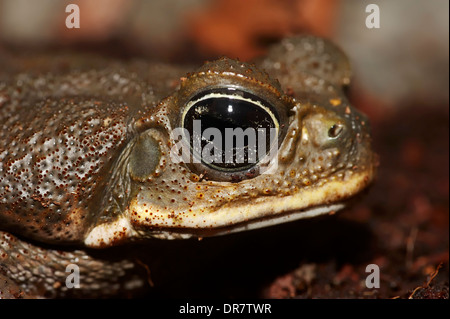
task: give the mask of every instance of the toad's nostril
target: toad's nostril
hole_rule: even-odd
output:
[[[333,125],[332,125],[328,132],[328,136],[332,138],[336,138],[337,137],[342,133],[343,129],[343,125],[341,124],[335,124]]]

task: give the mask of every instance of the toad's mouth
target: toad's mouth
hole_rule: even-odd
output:
[[[327,214],[332,214],[345,207],[345,203],[337,203],[339,204],[324,205],[315,207],[305,210],[299,210],[286,212],[245,221],[233,225],[211,228],[169,228],[157,230],[152,235],[152,237],[164,239],[187,239],[193,237],[205,237],[218,236],[257,229],[271,226],[294,221],[296,220],[314,217]]]
[[[180,213],[176,214],[172,211],[167,211],[160,209],[153,209],[147,205],[142,205],[137,201],[132,201],[126,214],[114,222],[98,225],[90,231],[85,239],[85,244],[90,247],[101,247],[113,245],[127,240],[145,238],[174,239],[184,239],[193,237],[216,236],[259,228],[311,217],[333,213],[345,207],[345,202],[361,192],[372,180],[375,173],[371,170],[355,173],[343,180],[332,181],[320,187],[304,189],[300,192],[292,195],[281,197],[271,197],[261,198],[236,204],[225,205],[215,210],[200,210],[188,213]]]

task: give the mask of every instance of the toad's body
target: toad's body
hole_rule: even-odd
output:
[[[132,289],[138,284],[121,284],[126,269],[134,267],[128,262],[97,260],[81,250],[70,249],[100,248],[145,238],[171,239],[224,234],[332,212],[342,208],[345,200],[360,192],[373,178],[373,158],[366,118],[349,105],[341,89],[351,80],[346,57],[329,42],[310,37],[287,39],[276,46],[255,66],[224,58],[208,63],[186,77],[187,68],[139,62],[124,64],[67,60],[14,62],[2,61],[4,71],[0,75],[0,257],[0,289],[4,297],[64,295],[68,289],[65,284],[66,266],[73,262],[83,270],[88,280],[81,279],[81,294],[99,295],[119,289]],[[228,116],[227,123],[260,116],[263,122],[276,129],[275,156],[249,166],[216,166],[205,163],[177,162],[171,154],[178,142],[171,135],[175,128],[186,126],[189,113],[195,118],[201,111],[216,119]],[[253,107],[256,111],[235,119],[231,113],[217,115],[221,101],[235,102],[234,108]],[[66,245],[66,251],[52,250],[52,245]]]

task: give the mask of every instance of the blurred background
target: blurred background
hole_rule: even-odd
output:
[[[67,0],[63,1],[41,0],[31,2],[26,0],[0,0],[0,39],[3,44],[18,48],[51,49],[73,48],[100,52],[121,57],[138,56],[181,62],[199,61],[223,55],[249,60],[264,53],[269,45],[286,36],[303,33],[318,35],[333,39],[345,50],[352,60],[359,83],[365,87],[374,98],[380,98],[382,103],[392,105],[403,99],[412,99],[420,103],[441,104],[448,100],[449,34],[448,2],[439,0],[423,1],[418,0],[376,1],[380,9],[380,29],[369,29],[365,27],[366,6],[374,1],[328,0],[184,0]],[[69,14],[65,12],[66,5],[76,3],[81,11],[81,29],[67,29],[64,22]]]
[[[241,250],[240,268],[246,276],[237,271],[224,279],[222,284],[228,286],[215,293],[219,296],[235,296],[237,290],[243,291],[243,296],[274,297],[357,297],[394,298],[399,297],[448,298],[449,131],[448,126],[449,96],[449,2],[438,0],[357,1],[343,0],[94,0],[53,1],[0,0],[0,51],[27,52],[87,51],[124,59],[134,58],[157,59],[174,63],[196,63],[223,55],[247,61],[264,54],[268,47],[284,37],[299,34],[312,34],[332,39],[348,54],[354,69],[354,78],[349,93],[352,103],[369,115],[372,122],[375,148],[381,157],[378,180],[366,196],[356,205],[338,216],[305,224],[324,230],[322,237],[307,237],[308,244],[317,243],[316,249],[289,251],[289,261],[283,266],[274,261],[287,256],[277,256],[278,247],[266,243],[265,250],[238,244],[227,248]],[[376,290],[364,289],[365,267],[369,263],[377,263],[381,266],[383,288]],[[67,29],[65,8],[72,2],[80,7],[81,29]],[[185,290],[173,285],[171,292],[155,290],[166,296],[202,295],[209,282],[195,281],[198,290]],[[380,29],[368,29],[365,24],[367,15],[366,6],[374,2],[380,7]],[[282,228],[277,244],[297,242],[306,238],[296,238],[294,234],[286,235],[286,228]],[[232,260],[225,261],[216,256],[217,267],[238,267]],[[253,273],[256,261],[267,264],[271,271]],[[248,254],[248,249],[270,256],[262,260]],[[306,227],[301,223],[284,227]],[[265,237],[260,231],[251,235]],[[242,239],[237,234],[236,243]]]

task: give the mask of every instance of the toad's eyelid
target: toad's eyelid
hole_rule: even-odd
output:
[[[182,114],[181,123],[184,123],[185,117],[187,113],[191,107],[199,102],[212,98],[227,98],[233,100],[238,100],[248,102],[254,104],[263,109],[269,114],[273,121],[276,126],[277,130],[279,129],[279,122],[277,116],[273,113],[271,109],[264,105],[261,101],[257,99],[253,99],[234,94],[214,93],[209,93],[197,99],[189,101],[185,107]],[[237,89],[232,89],[235,90]]]

